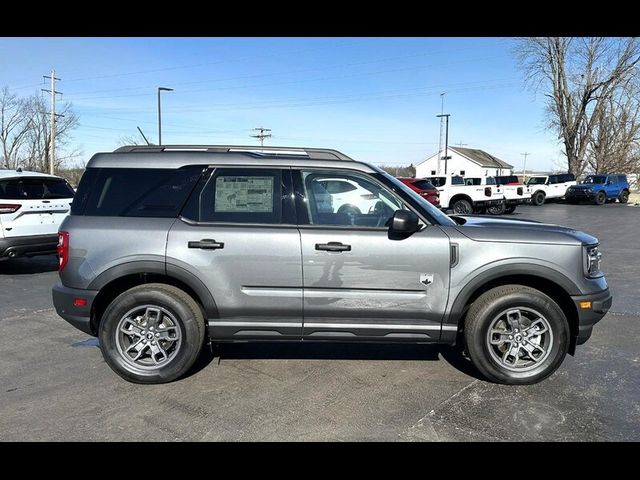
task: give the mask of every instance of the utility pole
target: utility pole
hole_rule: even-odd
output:
[[[526,162],[527,158],[530,154],[529,152],[521,153],[524,157],[523,168],[523,184],[527,183],[526,182]]]
[[[446,176],[447,172],[447,167],[448,161],[450,158],[448,155],[448,140],[449,120],[450,114],[440,114],[442,115],[437,115],[437,117],[444,117],[445,119],[445,150],[445,154],[443,158],[445,163],[444,164],[444,173]]]
[[[259,139],[261,144],[262,148],[264,144],[264,139],[272,137],[271,133],[264,133],[267,132],[271,132],[271,129],[267,128],[259,127],[253,129],[254,131],[258,131],[261,133],[254,135],[250,135],[251,137]]]
[[[56,114],[55,105],[56,107],[56,94],[63,94],[55,90],[55,84],[56,80],[60,81],[62,79],[55,77],[55,71],[53,68],[50,76],[43,76],[43,78],[50,79],[50,89],[41,89],[42,91],[51,93],[51,117],[50,121],[51,125],[50,140],[49,167],[49,174],[54,175],[55,163],[56,130],[56,116],[64,116],[62,115]]]

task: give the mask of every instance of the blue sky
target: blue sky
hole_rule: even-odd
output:
[[[513,40],[506,38],[6,38],[0,39],[0,84],[23,96],[40,90],[44,76],[53,68],[62,80],[57,87],[80,115],[80,125],[73,135],[76,146],[84,153],[80,160],[87,160],[94,152],[114,150],[122,136],[135,136],[139,125],[152,142],[157,142],[156,86],[174,87],[175,91],[162,94],[163,143],[234,144],[253,144],[257,141],[249,137],[254,127],[270,127],[274,137],[265,144],[338,148],[354,158],[380,164],[415,164],[437,151],[442,91],[445,113],[450,113],[450,143],[486,150],[521,169],[524,151],[530,152],[527,169],[554,169],[562,162],[561,150],[553,133],[545,129],[543,96],[526,90],[511,51]]]

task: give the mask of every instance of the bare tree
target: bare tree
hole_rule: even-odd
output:
[[[547,99],[549,126],[555,130],[564,148],[569,172],[580,176],[588,166],[586,154],[598,123],[602,119],[610,99],[616,97],[617,93],[637,78],[637,66],[640,59],[640,46],[636,38],[612,38],[590,37],[586,38],[535,37],[519,39],[515,50],[520,66],[525,73],[527,83],[536,91],[542,91]]]
[[[27,100],[26,107],[31,119],[30,127],[26,135],[26,143],[21,161],[25,168],[38,171],[47,171],[49,162],[51,136],[50,117],[47,104],[42,97],[35,95]],[[59,110],[60,115],[56,120],[56,158],[54,166],[56,169],[77,156],[79,152],[75,149],[69,149],[71,131],[79,125],[78,115],[74,112],[70,103],[64,103]]]
[[[0,145],[2,156],[1,167],[8,169],[14,169],[20,164],[20,153],[26,141],[30,128],[32,128],[30,113],[26,107],[26,102],[10,92],[8,87],[4,86],[0,92]]]
[[[640,108],[636,86],[630,84],[616,95],[608,98],[599,112],[591,136],[587,153],[587,161],[589,170],[595,173],[617,172],[636,173],[640,170],[639,159],[637,155],[640,137]]]

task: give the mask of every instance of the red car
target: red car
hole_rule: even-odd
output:
[[[413,178],[407,177],[397,177],[400,181],[409,187],[432,204],[438,208],[440,204],[438,190],[428,181],[424,179]]]

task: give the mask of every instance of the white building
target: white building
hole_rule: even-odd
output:
[[[458,147],[448,147],[448,154],[449,158],[446,167],[446,173],[450,175],[458,175],[470,177],[479,177],[501,175],[511,175],[513,166],[482,150]],[[441,175],[445,174],[445,169],[444,150],[428,158],[416,166],[416,177],[421,178],[436,175]]]

